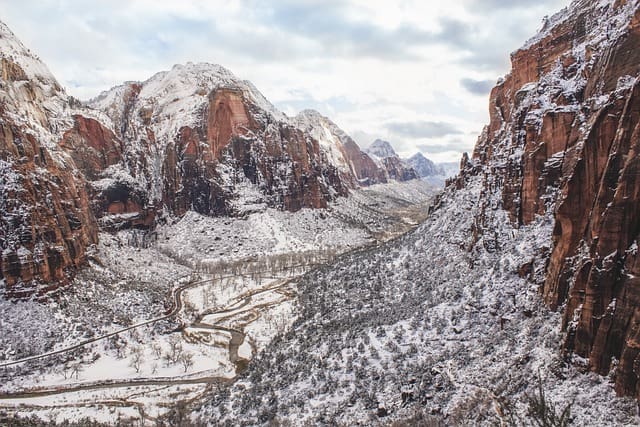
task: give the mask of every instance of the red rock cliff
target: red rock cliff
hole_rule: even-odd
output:
[[[503,208],[509,211],[513,220],[523,225],[532,223],[537,215],[550,215],[555,222],[552,250],[540,284],[544,299],[552,308],[564,311],[563,327],[567,330],[566,350],[588,358],[592,370],[607,375],[615,365],[616,390],[621,394],[640,395],[640,264],[638,257],[640,222],[640,14],[637,1],[613,1],[607,2],[575,1],[570,8],[553,17],[540,34],[525,47],[512,55],[513,71],[492,91],[490,106],[491,122],[476,146],[473,157],[475,168],[488,169],[502,189]]]
[[[126,183],[118,183],[130,194],[143,194],[147,199],[136,198],[140,207],[167,208],[172,214],[181,215],[190,209],[208,215],[239,215],[268,206],[293,211],[303,208],[321,208],[337,196],[346,195],[354,179],[333,163],[317,139],[295,126],[293,122],[268,103],[250,83],[239,80],[224,68],[210,64],[175,65],[172,70],[158,74],[145,82],[121,86],[103,94],[91,103],[94,108],[102,110],[113,120],[117,139],[123,141],[122,163],[124,172],[131,177]],[[106,141],[104,145],[112,147],[113,143]],[[103,133],[110,141],[110,135]]]
[[[2,212],[0,246],[2,250],[0,277],[4,279],[7,293],[11,296],[26,296],[36,292],[41,293],[68,282],[75,270],[84,263],[86,247],[97,242],[97,225],[91,211],[82,176],[56,163],[38,141],[17,126],[5,122],[0,125],[0,164],[2,178],[0,208]]]
[[[314,208],[326,207],[328,201],[338,195],[347,195],[347,189],[340,177],[337,169],[323,159],[318,143],[300,130],[284,122],[266,123],[256,119],[256,107],[249,102],[240,90],[224,88],[213,91],[209,97],[205,123],[192,127],[182,127],[174,143],[169,144],[163,167],[165,175],[165,194],[164,201],[176,214],[181,215],[189,209],[206,214],[227,215],[235,213],[233,187],[245,182],[257,187],[264,196],[254,201],[296,212],[303,207]]]
[[[43,64],[31,55],[4,24],[0,23],[0,249],[0,274],[7,296],[23,297],[44,293],[68,282],[85,261],[87,248],[97,242],[97,223],[91,210],[84,177],[75,166],[74,161],[55,146],[58,131],[68,125],[69,118],[65,110],[70,109],[73,101],[67,97]]]

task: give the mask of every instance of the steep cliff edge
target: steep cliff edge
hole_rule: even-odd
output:
[[[25,296],[50,290],[68,282],[77,268],[85,262],[87,246],[97,242],[97,223],[91,211],[83,177],[75,167],[73,160],[56,146],[62,130],[69,126],[75,102],[67,96],[45,66],[24,47],[4,24],[0,23],[0,245],[1,254],[0,275],[8,296]]]
[[[640,396],[640,307],[638,245],[640,226],[640,123],[640,10],[638,1],[611,0],[591,1],[579,0],[550,19],[538,35],[512,55],[513,70],[492,91],[490,103],[490,123],[481,136],[470,161],[464,161],[464,172],[457,182],[460,186],[465,174],[485,174],[484,193],[502,191],[502,207],[509,212],[513,221],[522,225],[531,224],[537,215],[550,215],[555,223],[551,254],[541,253],[539,257],[547,263],[536,270],[534,262],[521,268],[521,272],[539,283],[546,303],[564,313],[563,327],[567,330],[566,350],[588,359],[591,370],[604,374],[614,369],[618,393]],[[486,219],[496,207],[487,205],[476,222],[477,234],[491,234],[491,224]]]
[[[334,157],[335,147],[324,144],[270,104],[251,83],[239,79],[219,65],[187,63],[157,74],[144,82],[127,83],[104,93],[89,102],[89,106],[108,115],[113,122],[115,138],[124,142],[121,162],[115,167],[102,168],[102,179],[95,183],[107,204],[120,203],[123,213],[139,213],[141,209],[167,207],[170,213],[180,216],[190,209],[207,215],[238,215],[268,206],[293,211],[306,207],[321,208],[336,197],[345,195],[357,185],[352,169],[343,167],[343,159]],[[122,194],[121,201],[109,196],[115,193]]]

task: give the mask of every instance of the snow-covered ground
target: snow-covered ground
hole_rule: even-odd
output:
[[[580,362],[565,360],[560,353],[560,315],[546,309],[540,300],[536,283],[519,276],[520,267],[531,262],[534,274],[538,279],[544,270],[544,253],[551,246],[552,224],[550,217],[540,217],[528,227],[514,228],[505,211],[490,208],[501,199],[499,190],[482,196],[487,204],[480,203],[483,174],[478,172],[459,192],[450,188],[435,213],[414,231],[387,244],[343,256],[335,264],[313,271],[299,280],[298,316],[291,328],[275,337],[250,366],[248,373],[226,391],[212,395],[195,406],[193,419],[213,425],[265,425],[272,422],[296,425],[387,425],[394,421],[409,425],[418,418],[429,425],[527,425],[532,395],[537,397],[539,376],[548,402],[554,405],[559,413],[571,403],[575,425],[603,426],[638,425],[634,399],[617,399],[610,379],[582,371]]]
[[[160,228],[150,236],[133,230],[101,235],[99,245],[90,255],[90,267],[81,272],[72,285],[45,302],[0,300],[3,316],[0,320],[0,364],[26,357],[66,348],[86,340],[120,332],[72,351],[0,369],[0,393],[41,392],[16,398],[0,397],[0,408],[24,415],[36,414],[46,419],[81,419],[84,415],[104,422],[119,418],[140,418],[142,412],[148,420],[167,411],[168,404],[188,399],[209,389],[208,382],[223,383],[245,369],[248,361],[269,344],[275,335],[286,330],[295,319],[296,281],[287,280],[352,249],[369,245],[407,230],[423,218],[435,189],[418,181],[370,187],[340,199],[325,210],[307,210],[291,213],[268,209],[240,218],[209,218],[192,212]],[[164,315],[172,309],[172,289],[186,287],[180,294],[182,308],[176,316],[166,319]]]

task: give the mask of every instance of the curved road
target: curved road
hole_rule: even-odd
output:
[[[17,392],[0,393],[0,400],[40,397],[79,391],[137,386],[154,385],[154,386],[184,384],[206,384],[220,382],[230,382],[230,378],[209,376],[196,378],[153,378],[106,381],[30,390],[25,390]],[[190,282],[174,289],[172,293],[175,306],[168,314],[136,324],[126,328],[84,341],[66,348],[1,364],[0,368],[27,362],[74,350],[95,342],[129,330],[154,323],[174,316],[183,308],[182,295],[185,290],[210,281],[212,279],[205,279]],[[261,289],[254,289],[237,296],[231,307],[215,311],[207,309],[207,314],[223,314],[240,310],[250,304],[254,296],[264,293],[278,290],[288,285],[294,278],[281,279],[278,284]],[[244,341],[245,335],[244,331],[238,329],[202,323],[203,314],[191,327],[202,329],[223,331],[231,334],[231,339],[229,345],[229,358],[232,363],[239,361],[238,350]],[[221,276],[217,279],[237,277],[242,275]]]
[[[155,323],[162,320],[168,319],[178,313],[182,308],[182,300],[181,295],[185,290],[210,280],[202,280],[200,281],[190,282],[180,287],[173,289],[172,292],[174,307],[171,312],[165,315],[145,321],[139,323],[125,328],[83,341],[69,347],[8,362],[0,364],[0,368],[5,368],[7,367],[64,353],[78,349],[95,342],[108,338],[133,329]]]
[[[0,363],[0,368],[4,368],[72,351],[90,344],[122,333],[133,329],[152,324],[171,318],[181,310],[183,305],[182,298],[182,293],[188,289],[213,280],[219,280],[247,276],[251,276],[251,274],[238,274],[236,275],[228,275],[194,281],[188,283],[179,287],[172,289],[173,309],[167,314],[138,323],[113,332],[108,333],[86,340],[65,348],[8,362]],[[246,294],[245,299],[249,299],[242,304],[248,304],[252,296],[272,290],[272,287],[260,290],[255,290]],[[320,264],[315,264],[301,265],[290,266],[286,270],[296,269],[302,267],[314,267]],[[237,307],[219,311],[221,313],[235,310],[240,307]],[[255,272],[254,274],[267,273],[272,273],[271,271]],[[182,276],[179,280],[189,276]],[[215,313],[206,313],[210,315]]]

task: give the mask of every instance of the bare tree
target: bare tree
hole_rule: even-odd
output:
[[[69,378],[71,369],[69,365],[65,364],[60,368],[60,372],[65,380]]]
[[[171,336],[169,339],[169,352],[165,356],[168,362],[173,364],[177,363],[180,357],[183,352],[182,343],[178,336]]]
[[[130,354],[130,359],[129,366],[135,369],[136,373],[139,373],[142,365],[144,362],[144,349],[140,346],[136,346],[131,349]]]
[[[74,376],[74,374],[77,381],[79,379],[79,375],[83,370],[84,369],[80,363],[77,363],[71,366],[71,376]]]
[[[193,353],[189,352],[182,352],[182,353],[179,358],[180,361],[184,369],[185,374],[194,364],[194,357]]]
[[[152,343],[151,347],[152,351],[158,360],[162,355],[162,347],[157,343]]]

